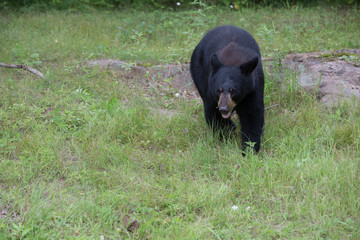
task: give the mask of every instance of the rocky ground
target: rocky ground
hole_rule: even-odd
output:
[[[272,58],[264,58],[265,65],[270,74],[277,74],[276,79],[285,80],[284,71],[291,69],[295,73],[298,84],[306,89],[315,93],[323,104],[327,106],[335,106],[353,98],[360,99],[360,49],[349,49],[345,50],[307,53],[294,54],[290,54],[280,60]],[[185,95],[191,98],[198,98],[198,96],[190,75],[188,64],[174,65],[161,65],[149,67],[138,66],[117,60],[109,59],[104,59],[87,62],[88,66],[112,69],[128,76],[142,75],[146,86],[161,84],[170,86],[178,90],[179,94]],[[276,66],[277,70],[273,71]]]
[[[351,49],[347,50],[320,52],[294,54],[290,54],[281,60],[281,70],[276,74],[280,74],[287,69],[293,70],[296,74],[296,79],[300,86],[317,94],[320,101],[327,106],[335,106],[353,98],[360,99],[360,49]],[[276,61],[272,61],[269,68],[276,63]],[[270,61],[274,59],[264,59]]]

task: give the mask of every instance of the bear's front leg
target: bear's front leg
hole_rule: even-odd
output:
[[[238,109],[237,108],[237,113],[240,119],[241,127],[242,145],[243,151],[251,147],[257,152],[260,150],[261,138],[263,130],[264,120],[264,107],[260,100],[257,104],[256,102],[243,105]]]

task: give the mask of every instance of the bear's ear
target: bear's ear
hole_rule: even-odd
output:
[[[252,73],[255,69],[258,63],[258,58],[256,55],[255,57],[251,59],[251,60],[240,65],[240,70],[241,70],[243,74],[248,75]]]
[[[213,71],[215,71],[221,67],[222,65],[222,64],[218,58],[217,54],[215,53],[211,55],[210,60],[212,67]]]

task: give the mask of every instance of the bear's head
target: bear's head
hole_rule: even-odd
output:
[[[223,118],[229,118],[236,107],[247,95],[255,89],[255,82],[252,74],[258,64],[259,59],[257,55],[248,61],[236,66],[228,65],[224,65],[218,58],[217,54],[212,54],[210,59],[211,65],[211,73],[209,79],[209,87],[210,93],[215,100],[218,104],[218,109]]]

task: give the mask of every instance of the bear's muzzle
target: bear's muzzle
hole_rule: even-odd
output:
[[[230,93],[225,93],[227,94],[221,93],[219,98],[218,105],[218,109],[223,118],[227,119],[227,118],[231,117],[232,113],[233,112],[236,105],[236,104],[232,99]]]

